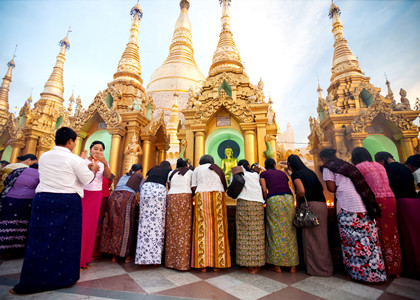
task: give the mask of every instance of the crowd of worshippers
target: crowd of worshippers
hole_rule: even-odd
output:
[[[134,260],[137,265],[160,265],[182,271],[196,268],[203,272],[231,267],[231,256],[229,247],[226,200],[227,185],[225,175],[210,155],[203,155],[194,170],[184,159],[178,159],[175,171],[167,160],[150,169],[144,179],[142,165],[133,164],[131,170],[120,178],[111,194],[113,175],[103,154],[106,145],[99,141],[92,142],[90,149],[79,156],[72,153],[77,135],[71,128],[63,127],[56,131],[55,148],[41,155],[37,164],[37,156],[27,154],[18,158],[19,163],[3,164],[2,175],[0,218],[0,253],[4,259],[25,255],[19,282],[10,292],[20,294],[32,293],[70,286],[78,280],[82,269],[89,269],[92,258],[106,254],[113,262]],[[325,149],[320,152],[322,163],[321,174],[327,190],[335,195],[335,204],[344,268],[353,280],[374,283],[403,275],[420,277],[420,217],[420,201],[415,184],[420,185],[420,154],[410,156],[404,164],[395,161],[389,152],[375,153],[375,163],[366,148],[358,147],[352,150],[352,164],[336,157],[336,149]],[[245,183],[237,198],[236,215],[236,264],[253,275],[263,267],[278,273],[286,270],[295,273],[299,262],[297,230],[293,223],[297,207],[306,208],[305,201],[318,218],[319,226],[302,229],[304,267],[308,275],[321,276],[333,276],[333,265],[328,236],[328,210],[323,186],[315,173],[306,166],[297,155],[290,155],[287,161],[287,168],[281,170],[272,158],[266,158],[264,168],[244,160],[238,161]]]

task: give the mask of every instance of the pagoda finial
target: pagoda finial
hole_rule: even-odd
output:
[[[343,27],[339,17],[341,13],[340,9],[332,0],[332,3],[329,12],[329,16],[332,20],[332,32],[334,35],[334,53],[332,65],[332,71],[331,82],[343,77],[352,76],[364,76],[362,71],[359,66],[359,62],[352,52],[348,46],[347,41],[344,37],[343,32]]]
[[[141,76],[141,71],[138,42],[139,27],[139,23],[143,16],[143,12],[140,6],[138,0],[137,3],[130,11],[130,14],[132,18],[132,25],[131,25],[129,41],[126,46],[126,48],[118,64],[117,71],[114,75],[114,79],[121,77],[130,77],[136,80],[141,84],[143,83]]]
[[[180,3],[180,8],[182,9],[186,8],[188,10],[190,6],[190,4],[189,0],[181,0]]]
[[[387,85],[388,93],[386,96],[387,99],[394,100],[394,95],[391,89],[391,86],[389,81],[388,80],[386,73],[384,73],[384,77],[385,75],[386,80],[385,84]]]
[[[70,44],[68,36],[71,31],[71,27],[68,28],[67,34],[61,41],[60,39],[59,45],[61,48],[60,52],[57,57],[56,63],[50,76],[44,87],[44,91],[40,95],[47,94],[53,95],[58,97],[62,104],[64,101],[63,96],[64,92],[63,75],[63,66],[64,66],[66,50],[70,50]]]
[[[60,39],[59,46],[61,47],[66,46],[66,50],[69,50],[70,48],[70,44],[69,39],[68,37],[70,32],[72,32],[71,27],[70,25],[69,28],[67,32],[67,34],[61,41]]]
[[[230,29],[230,22],[229,7],[232,0],[219,0],[219,2],[222,6],[222,15],[221,19],[222,27],[221,32],[219,36],[219,41],[216,50],[213,55],[212,64],[209,71],[209,75],[213,76],[220,73],[225,72],[243,73],[244,71],[239,51],[236,46],[233,37],[232,33]]]
[[[0,87],[0,112],[7,113],[8,113],[9,107],[8,96],[11,80],[12,82],[12,70],[15,66],[14,58],[16,57],[16,52],[17,46],[16,44],[14,53],[12,59],[7,63],[8,69],[6,74]]]

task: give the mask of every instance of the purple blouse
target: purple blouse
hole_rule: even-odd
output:
[[[288,184],[288,180],[289,180],[287,176],[284,172],[274,169],[268,169],[260,174],[260,178],[264,178],[266,182],[266,186],[268,190],[268,193],[267,198],[271,197],[271,196],[287,194],[292,194]]]
[[[34,198],[35,194],[35,190],[39,182],[39,174],[37,169],[31,168],[26,168],[18,177],[15,183],[6,196],[9,197],[19,199],[30,199]]]

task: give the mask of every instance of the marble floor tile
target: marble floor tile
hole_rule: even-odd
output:
[[[420,299],[420,285],[419,281],[413,279],[405,278],[398,278],[393,280],[391,285],[386,289],[387,292],[407,297],[413,299]]]
[[[223,290],[225,290],[235,286],[243,284],[244,283],[240,280],[236,279],[233,277],[229,275],[221,275],[221,276],[210,278],[205,281]]]
[[[139,286],[128,274],[121,275],[109,277],[88,281],[79,282],[75,285],[80,286],[100,289],[119,291],[131,292],[142,293],[146,294],[146,291]]]
[[[23,260],[24,259],[16,259],[12,260],[4,260],[0,266],[0,275],[5,275],[9,274],[20,273],[22,268]]]
[[[233,286],[224,290],[226,292],[240,299],[245,300],[251,300],[260,298],[270,294],[270,293],[256,287],[249,284],[244,283],[242,284]]]
[[[272,293],[277,291],[283,288],[287,287],[287,285],[282,283],[263,276],[256,274],[252,274],[241,271],[238,271],[231,273],[228,275],[243,282],[251,285],[265,291],[269,293]]]
[[[391,293],[385,291],[378,299],[379,300],[411,300],[411,298],[409,298],[399,295]]]
[[[359,296],[362,295],[362,297],[368,299],[375,300],[379,298],[383,292],[382,290],[371,287],[353,282],[346,282],[337,288],[337,289],[351,293],[355,295],[355,296]]]
[[[167,295],[179,297],[183,297],[201,299],[209,299],[232,300],[237,298],[205,281],[200,281],[194,283],[174,288],[159,292],[155,294],[163,295]]]
[[[299,282],[295,283],[291,285],[293,287],[309,293],[315,295],[319,297],[324,297],[335,287],[331,287],[326,284],[318,282],[311,280],[311,278],[307,278]]]
[[[119,264],[115,263],[111,263],[103,261],[97,261],[90,263],[91,268],[89,269],[85,269],[81,270],[80,274],[80,278],[79,281],[81,282],[91,280],[118,275],[127,274],[124,270]]]
[[[295,300],[319,300],[324,299],[296,288],[289,286],[285,288],[261,298],[258,300],[276,300],[280,299]]]
[[[307,278],[311,277],[302,271],[299,271],[295,273],[286,272],[278,273],[275,272],[264,268],[259,272],[257,274],[271,279],[288,285],[298,282]]]
[[[148,293],[154,293],[168,289],[178,286],[172,282],[165,277],[170,274],[170,271],[162,268],[157,268],[155,269],[147,270],[135,272],[132,272],[128,274],[136,283]]]
[[[328,300],[355,300],[353,299],[362,300],[367,300],[370,298],[365,298],[364,295],[356,295],[347,291],[342,290],[338,289],[332,289],[327,293],[322,296],[322,298],[324,298]]]
[[[173,283],[178,286],[180,286],[192,283],[199,281],[203,280],[202,279],[190,273],[177,271],[174,271],[174,272],[167,275],[166,276],[167,279]]]

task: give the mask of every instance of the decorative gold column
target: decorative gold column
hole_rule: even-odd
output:
[[[165,160],[166,156],[166,152],[164,148],[161,148],[161,146],[158,146],[158,164],[159,164],[163,161]]]
[[[111,173],[118,177],[119,177],[120,171],[122,165],[123,164],[119,165],[120,160],[119,159],[121,152],[120,150],[121,146],[121,140],[122,136],[126,133],[124,129],[120,128],[109,128],[108,131],[112,136],[111,141],[111,146],[110,153],[109,162],[108,162],[110,167]]]
[[[82,151],[82,144],[84,139],[87,135],[87,133],[83,131],[79,131],[75,142],[75,146],[72,152],[77,155],[80,155]]]
[[[265,144],[266,127],[266,123],[263,121],[267,122],[267,118],[264,118],[264,120],[258,120],[261,121],[257,123],[257,143],[258,151],[257,155],[258,159],[258,163],[260,163],[260,165],[264,165],[265,160],[264,153],[267,149],[266,142]]]
[[[203,131],[197,131],[199,132],[195,132],[195,141],[194,162],[194,166],[198,166],[200,158],[205,154],[205,132]]]
[[[146,176],[146,174],[150,168],[151,167],[150,160],[152,147],[152,143],[150,140],[146,139],[143,138],[145,137],[142,137],[143,141],[142,150],[143,148],[143,165],[142,163],[143,169],[143,176]]]
[[[403,137],[401,141],[403,152],[404,157],[399,161],[402,163],[404,163],[407,159],[410,156],[415,154],[414,151],[413,143],[412,142],[412,138],[407,137]]]
[[[25,143],[23,142],[15,142],[11,144],[12,150],[11,156],[10,159],[9,163],[15,163],[17,161],[17,157],[20,156],[21,152],[21,150],[25,145]]]
[[[256,148],[255,141],[255,129],[256,127],[254,123],[243,123],[242,122],[241,127],[244,132],[245,159],[252,165],[255,161],[256,163],[255,148]]]
[[[26,140],[25,145],[25,147],[23,151],[23,154],[36,154],[36,149],[39,137],[35,135],[29,135]]]

